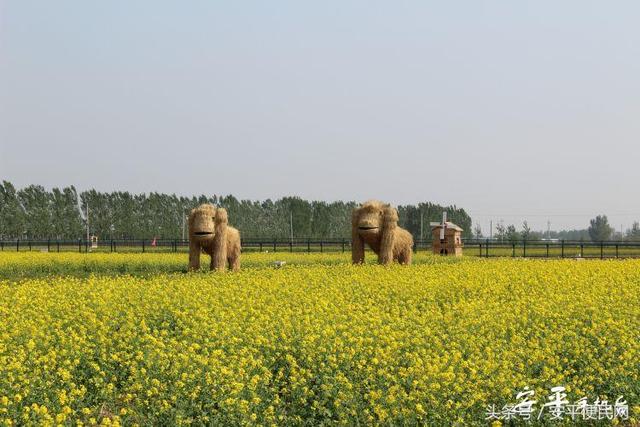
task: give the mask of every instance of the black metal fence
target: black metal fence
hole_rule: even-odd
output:
[[[518,241],[512,242],[482,239],[466,239],[464,243],[464,256],[493,257],[562,258],[640,258],[640,242],[607,241],[603,242],[568,241],[563,240],[553,241]],[[188,240],[174,239],[118,239],[99,241],[96,247],[92,247],[92,242],[84,239],[73,240],[37,239],[18,239],[14,240],[0,240],[0,251],[83,252],[188,252]],[[347,252],[351,250],[351,239],[312,239],[296,238],[294,239],[242,239],[242,250],[247,252]],[[431,252],[432,240],[417,240],[414,245],[414,252]]]
[[[640,258],[640,242],[609,241],[595,242],[562,240],[546,241],[518,241],[512,242],[491,240],[466,240],[464,251],[465,255],[473,255],[483,257],[515,257],[538,258],[597,258],[601,259],[614,258]]]
[[[96,245],[92,245],[92,242],[85,239],[70,240],[42,239],[17,239],[15,240],[0,240],[0,251],[24,251],[63,252],[67,251],[84,252],[188,252],[189,240],[173,239],[117,239],[98,241]],[[351,243],[349,239],[241,239],[242,251],[275,252],[289,251],[294,252],[346,252],[351,250]]]

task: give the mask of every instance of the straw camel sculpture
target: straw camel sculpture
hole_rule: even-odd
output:
[[[200,255],[202,250],[211,256],[210,270],[226,271],[227,264],[234,271],[238,271],[240,267],[240,256],[241,248],[239,231],[228,225],[227,213],[225,209],[215,207],[209,204],[203,204],[191,211],[188,222],[189,232],[189,270],[198,270],[200,266]]]
[[[408,231],[398,226],[398,214],[396,209],[379,201],[371,200],[354,209],[352,215],[352,260],[354,264],[364,263],[366,243],[378,256],[378,263],[386,265],[396,261],[402,264],[411,264],[412,258],[413,237]]]

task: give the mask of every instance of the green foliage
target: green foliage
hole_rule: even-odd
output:
[[[241,230],[243,238],[290,238],[292,227],[294,238],[350,238],[351,212],[357,202],[339,202],[309,201],[296,197],[287,197],[274,201],[268,199],[264,201],[239,200],[233,196],[201,196],[186,197],[153,192],[148,194],[134,194],[118,191],[107,193],[92,189],[78,194],[73,186],[48,192],[41,186],[30,186],[18,191],[6,180],[0,187],[0,238],[34,238],[73,239],[84,238],[86,234],[86,212],[89,207],[89,227],[91,235],[97,235],[101,239],[153,238],[180,239],[186,236],[186,218],[190,210],[204,202],[227,208],[231,224]],[[465,236],[471,237],[471,218],[464,210],[455,206],[445,207],[431,203],[420,203],[416,206],[410,205],[399,206],[400,226],[407,228],[415,238],[431,238],[429,221],[440,221],[443,210],[447,211],[449,220],[461,226],[465,231]]]
[[[588,230],[591,240],[595,242],[605,241],[610,239],[614,231],[612,227],[609,224],[608,219],[606,215],[599,215],[590,221],[590,226]]]
[[[520,236],[516,229],[514,225],[509,225],[506,229],[505,235],[507,240],[512,243],[514,243],[518,241]]]
[[[3,238],[13,237],[22,235],[24,231],[24,214],[19,201],[15,187],[10,182],[4,181],[0,184],[0,237]]]
[[[524,222],[523,220],[521,235],[523,240],[525,241],[530,239],[532,231],[526,220]]]
[[[428,202],[424,203],[420,203],[416,206],[412,205],[402,205],[398,206],[399,220],[400,225],[408,230],[416,239],[431,239],[431,229],[429,225],[430,222],[442,222],[442,213],[446,210],[448,221],[455,223],[464,229],[463,236],[469,238],[473,236],[472,224],[472,220],[465,210],[454,205],[450,206],[443,206]]]
[[[640,241],[640,223],[636,221],[633,224],[631,229],[627,230],[626,237],[627,240],[632,241]]]

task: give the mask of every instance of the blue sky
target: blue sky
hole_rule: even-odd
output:
[[[233,194],[241,198],[261,199],[292,195],[323,200],[380,198],[397,204],[427,200],[465,207],[487,232],[489,220],[520,224],[525,219],[538,228],[584,227],[595,214],[607,213],[617,229],[640,219],[640,203],[635,196],[640,176],[640,120],[640,2],[543,1],[373,2],[111,1],[107,2],[6,0],[0,3],[0,177],[21,186],[36,183],[48,187],[72,184],[84,189]]]

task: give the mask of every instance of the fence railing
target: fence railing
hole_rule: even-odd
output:
[[[592,242],[568,240],[546,241],[542,240],[530,241],[513,241],[481,240],[476,239],[464,241],[464,255],[473,255],[483,257],[515,257],[538,258],[631,258],[640,257],[640,242],[608,241]]]
[[[640,242],[605,241],[599,242],[571,241],[567,240],[549,241],[516,241],[512,242],[483,239],[465,239],[464,243],[464,256],[495,257],[560,258],[640,258]],[[188,252],[189,240],[173,239],[115,239],[99,241],[97,247],[92,247],[92,242],[85,239],[71,240],[43,239],[16,239],[12,240],[0,240],[0,251],[27,251],[60,252],[66,251],[85,252]],[[293,239],[245,239],[241,241],[243,251],[270,252],[349,252],[351,248],[351,239],[327,239],[295,238]],[[414,252],[431,252],[432,240],[417,240],[414,244]]]
[[[26,251],[59,252],[70,251],[81,252],[188,252],[189,241],[180,239],[121,239],[99,240],[96,246],[92,246],[92,242],[85,239],[69,240],[47,239],[17,239],[13,240],[0,240],[0,251]],[[298,238],[294,239],[242,239],[241,244],[243,251],[276,252],[282,251],[299,252],[346,252],[351,250],[351,244],[350,239],[307,239]]]

